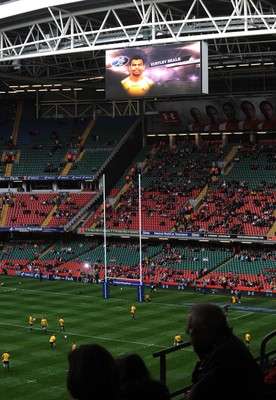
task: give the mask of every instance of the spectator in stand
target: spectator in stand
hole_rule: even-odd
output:
[[[236,110],[233,104],[232,103],[227,101],[228,102],[223,103],[222,108],[224,113],[226,117],[226,120],[222,123],[219,126],[219,131],[237,131],[239,122],[236,116]]]
[[[257,117],[256,116],[256,110],[254,104],[248,100],[244,100],[243,102],[242,100],[240,107],[243,112],[245,115],[245,119],[239,122],[239,126],[238,126],[240,130],[247,131],[255,130],[259,127],[257,126],[263,121]]]
[[[265,375],[264,378],[265,386],[268,385],[273,385],[274,388],[276,388],[276,357],[271,363],[271,365],[269,369]],[[272,388],[268,386],[267,388],[271,388],[270,389]]]
[[[150,400],[154,399],[163,400],[170,400],[170,394],[168,389],[164,383],[159,380],[153,379],[141,379],[139,380],[135,380],[125,385],[124,390],[120,392],[120,400]]]
[[[204,131],[207,132],[218,132],[220,123],[218,111],[216,107],[212,105],[207,105],[206,108],[206,113],[209,119],[209,123],[205,126]]]
[[[264,120],[258,125],[258,129],[262,129],[266,130],[275,129],[276,127],[276,118],[274,114],[274,109],[272,105],[269,101],[263,100],[259,105],[259,107],[261,112],[264,116]]]
[[[140,355],[133,353],[129,354],[125,354],[120,356],[115,359],[117,365],[119,369],[119,374],[120,384],[124,384],[134,379],[138,379],[151,378],[150,373],[146,365]]]
[[[117,364],[109,351],[102,346],[97,344],[82,344],[75,349],[70,351],[68,354],[69,369],[67,375],[67,388],[72,398],[80,400],[85,400],[89,398],[93,398],[113,400],[118,399],[119,391],[119,374]]]
[[[169,400],[170,398],[169,392],[166,386],[159,380],[152,379],[149,371],[142,358],[138,355],[134,353],[121,356],[115,360],[118,366],[120,386],[119,399],[124,400],[156,399],[161,400]]]
[[[204,129],[207,124],[207,122],[204,118],[200,109],[195,107],[192,107],[190,110],[190,114],[194,121],[194,122],[189,125],[189,131],[192,132],[204,132]]]
[[[267,372],[265,373],[264,378],[264,392],[263,399],[261,400],[275,400],[276,396],[276,359],[272,360],[271,364]]]
[[[200,400],[210,398],[213,400],[230,400],[259,399],[263,389],[263,375],[259,366],[244,344],[238,337],[234,335],[232,329],[228,326],[226,317],[223,308],[213,303],[206,302],[194,304],[191,308],[188,314],[186,331],[189,336],[195,352],[199,357],[192,375],[192,386],[185,398],[187,400]],[[238,388],[234,392],[228,388],[226,382],[235,382],[235,387]]]

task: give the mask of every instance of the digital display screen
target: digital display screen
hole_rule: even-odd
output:
[[[208,48],[206,43],[201,41],[196,41],[179,45],[164,45],[106,50],[106,99],[138,98],[189,95],[195,94],[208,93]]]

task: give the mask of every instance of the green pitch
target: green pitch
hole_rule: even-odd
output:
[[[79,345],[85,343],[98,343],[106,347],[115,357],[124,353],[138,353],[143,357],[153,376],[159,379],[159,359],[152,357],[153,353],[172,345],[175,333],[180,333],[186,341],[188,338],[184,332],[187,312],[192,303],[202,301],[211,301],[221,305],[225,302],[230,302],[230,294],[202,294],[198,292],[160,289],[151,294],[151,302],[138,303],[137,288],[115,286],[110,288],[110,299],[103,299],[101,285],[72,282],[39,280],[37,279],[0,276],[0,332],[1,354],[7,350],[11,356],[9,373],[1,367],[0,399],[8,400],[70,400],[66,387],[67,355],[74,340]],[[233,327],[236,334],[243,340],[246,331],[250,329],[252,336],[251,351],[255,357],[259,356],[260,343],[264,336],[276,328],[276,299],[256,296],[243,296],[242,303],[231,305],[229,311],[229,325]],[[190,347],[168,355],[167,360],[167,382],[171,392],[190,383],[190,376],[197,357]],[[28,318],[31,313],[36,317],[34,333],[28,333]],[[43,333],[39,322],[43,315],[48,319],[48,334]],[[54,331],[57,335],[56,350],[50,349],[49,338]],[[65,333],[60,333],[58,327],[58,319],[62,316],[65,320]],[[134,302],[137,308],[135,320],[131,320],[130,307]],[[275,340],[270,346],[276,348]],[[146,287],[145,294],[150,291]]]

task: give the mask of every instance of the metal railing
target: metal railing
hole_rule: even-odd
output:
[[[271,359],[275,358],[276,352],[276,347],[271,350],[267,351],[267,345],[270,340],[276,336],[276,329],[265,336],[262,341],[260,347],[260,355],[254,359],[259,363],[264,375],[266,373],[271,363]],[[152,354],[154,358],[160,358],[160,380],[165,384],[167,384],[167,368],[166,363],[167,359],[166,358],[168,354],[175,352],[187,347],[191,346],[191,342],[187,341],[178,345],[169,347],[165,349],[156,352]],[[170,397],[173,398],[181,394],[185,395],[191,387],[191,385],[189,385],[178,389],[170,393]]]
[[[191,342],[187,341],[178,345],[172,346],[170,347],[154,353],[153,354],[154,359],[159,357],[160,361],[160,380],[165,384],[167,384],[166,377],[167,368],[166,365],[166,358],[167,354],[177,351],[182,350],[180,349],[186,348],[191,346]],[[170,393],[170,397],[173,398],[179,395],[184,394],[190,389],[191,385],[185,387],[183,387],[175,391]]]

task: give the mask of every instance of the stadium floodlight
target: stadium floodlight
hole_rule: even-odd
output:
[[[20,70],[21,68],[21,64],[20,60],[16,60],[18,59],[12,61],[12,65],[14,70]]]

